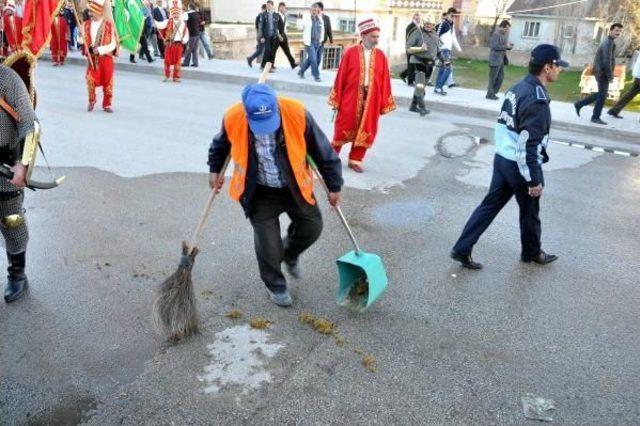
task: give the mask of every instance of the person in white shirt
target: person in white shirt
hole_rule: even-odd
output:
[[[324,38],[324,23],[320,13],[320,8],[315,2],[310,9],[311,18],[297,23],[298,27],[303,30],[303,41],[305,48],[305,61],[301,66],[298,74],[300,78],[305,78],[304,73],[310,67],[313,76],[316,82],[320,82],[320,66],[319,61],[321,54],[321,45]]]
[[[609,109],[607,113],[611,116],[619,119],[624,118],[619,115],[622,109],[640,93],[640,50],[637,52],[635,64],[633,68],[632,75],[634,79],[631,88],[623,95],[621,97],[611,109]]]

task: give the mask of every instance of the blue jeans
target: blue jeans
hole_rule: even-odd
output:
[[[256,59],[261,55],[262,55],[264,50],[265,44],[263,43],[258,42],[258,43],[256,46],[256,51],[251,55],[246,59],[248,59],[252,62]]]
[[[306,56],[305,60],[299,72],[302,76],[310,66],[313,77],[319,80],[320,76],[318,63],[318,59],[322,52],[322,47],[319,43],[317,44],[312,42],[310,46],[305,46],[305,50]]]
[[[595,100],[594,111],[593,109],[592,119],[599,119],[601,115],[606,99],[608,95],[609,82],[606,77],[604,78],[597,78],[598,92],[592,94],[586,98],[580,101],[576,102],[576,105],[581,108],[594,102]]]
[[[319,68],[322,68],[322,58],[324,49],[324,45],[322,44],[320,44],[317,51],[317,63]]]
[[[202,31],[199,36],[199,40],[203,47],[206,52],[209,59],[213,58],[213,54],[212,49],[210,45],[208,33],[206,31]]]
[[[435,89],[442,89],[449,77],[451,73],[451,51],[447,49],[443,49],[441,52],[441,59],[443,63],[440,67],[436,82]]]

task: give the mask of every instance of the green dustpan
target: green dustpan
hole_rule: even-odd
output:
[[[361,250],[349,225],[339,206],[334,207],[356,250],[348,252],[336,261],[338,269],[340,284],[337,296],[337,303],[355,310],[364,311],[382,295],[387,287],[388,281],[384,266],[381,259],[378,255],[365,252]],[[307,160],[328,195],[329,191],[316,166],[311,157],[307,155]]]

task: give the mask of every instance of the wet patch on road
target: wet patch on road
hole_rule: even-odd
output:
[[[209,394],[218,393],[224,386],[239,386],[244,394],[252,390],[257,389],[265,383],[271,382],[272,378],[271,373],[266,370],[267,359],[273,358],[284,345],[272,343],[268,343],[269,335],[263,330],[255,329],[246,324],[229,328],[216,334],[216,341],[206,347],[213,362],[205,367],[205,374],[199,377],[200,381],[204,382],[206,386],[204,392]]]
[[[27,424],[31,426],[47,425],[74,426],[87,421],[90,417],[89,413],[97,407],[98,403],[95,399],[86,396],[65,397],[59,405],[44,410],[28,420]]]
[[[426,200],[410,200],[406,201],[401,201],[382,204],[371,210],[371,218],[376,225],[396,227],[411,227],[427,223],[433,220],[435,213],[432,202]]]

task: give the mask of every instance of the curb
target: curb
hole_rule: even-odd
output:
[[[595,136],[608,137],[640,145],[640,134],[633,132],[607,128],[597,128],[592,126],[553,120],[552,125],[555,129],[578,132]],[[182,77],[199,81],[207,81],[239,85],[244,85],[255,81],[255,77],[219,73],[182,68]],[[492,119],[497,118],[497,111],[492,111],[482,108],[470,106],[463,106],[425,99],[426,106],[434,111],[448,113],[455,113],[459,115],[472,115],[479,118]],[[295,82],[270,80],[270,84],[274,89],[279,90],[328,96],[329,88],[325,86],[308,84],[304,82]],[[116,69],[118,70],[143,74],[163,75],[162,68],[142,66],[138,64],[124,63],[116,63]],[[394,95],[397,106],[408,107],[412,101],[410,97]],[[86,65],[86,59],[68,56],[65,62],[76,65]],[[50,61],[50,56],[47,54],[40,57],[45,60]]]

